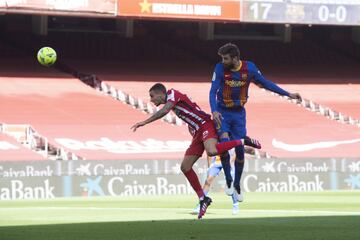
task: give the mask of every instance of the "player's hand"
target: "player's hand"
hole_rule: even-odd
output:
[[[295,99],[299,101],[297,102],[301,102],[302,98],[300,94],[298,93],[290,93],[289,96],[291,99]]]
[[[221,123],[221,121],[223,118],[221,114],[222,113],[220,113],[216,111],[212,113],[214,121],[215,121],[217,130],[219,127],[220,129]]]
[[[135,132],[137,128],[144,126],[146,124],[144,122],[140,122],[135,124],[130,128],[134,131],[132,132]]]

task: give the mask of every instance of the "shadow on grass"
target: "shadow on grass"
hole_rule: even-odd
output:
[[[226,219],[181,220],[151,221],[117,222],[77,223],[45,225],[9,226],[0,227],[0,239],[5,240],[94,240],[135,239],[230,239],[247,239],[251,240],[264,239],[279,239],[283,240],[306,239],[325,239],[323,240],[336,239],[356,240],[360,239],[360,216],[317,216],[315,217],[293,217]]]

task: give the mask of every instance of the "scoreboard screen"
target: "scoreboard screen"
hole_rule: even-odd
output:
[[[242,0],[241,12],[242,20],[244,22],[292,23],[299,24],[322,24],[345,25],[360,25],[360,0]]]

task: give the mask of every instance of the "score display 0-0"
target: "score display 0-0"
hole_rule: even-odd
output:
[[[360,0],[243,0],[241,8],[241,21],[244,22],[289,23],[298,24],[321,24],[344,25],[360,25]]]

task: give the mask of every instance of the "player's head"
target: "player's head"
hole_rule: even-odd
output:
[[[222,62],[225,67],[229,69],[233,69],[238,63],[240,59],[240,52],[238,48],[235,44],[229,43],[227,43],[219,48],[218,51],[218,55],[220,55],[222,59]]]
[[[164,104],[166,101],[166,88],[164,85],[160,83],[155,83],[149,90],[150,100],[154,105],[159,106],[160,104]]]

